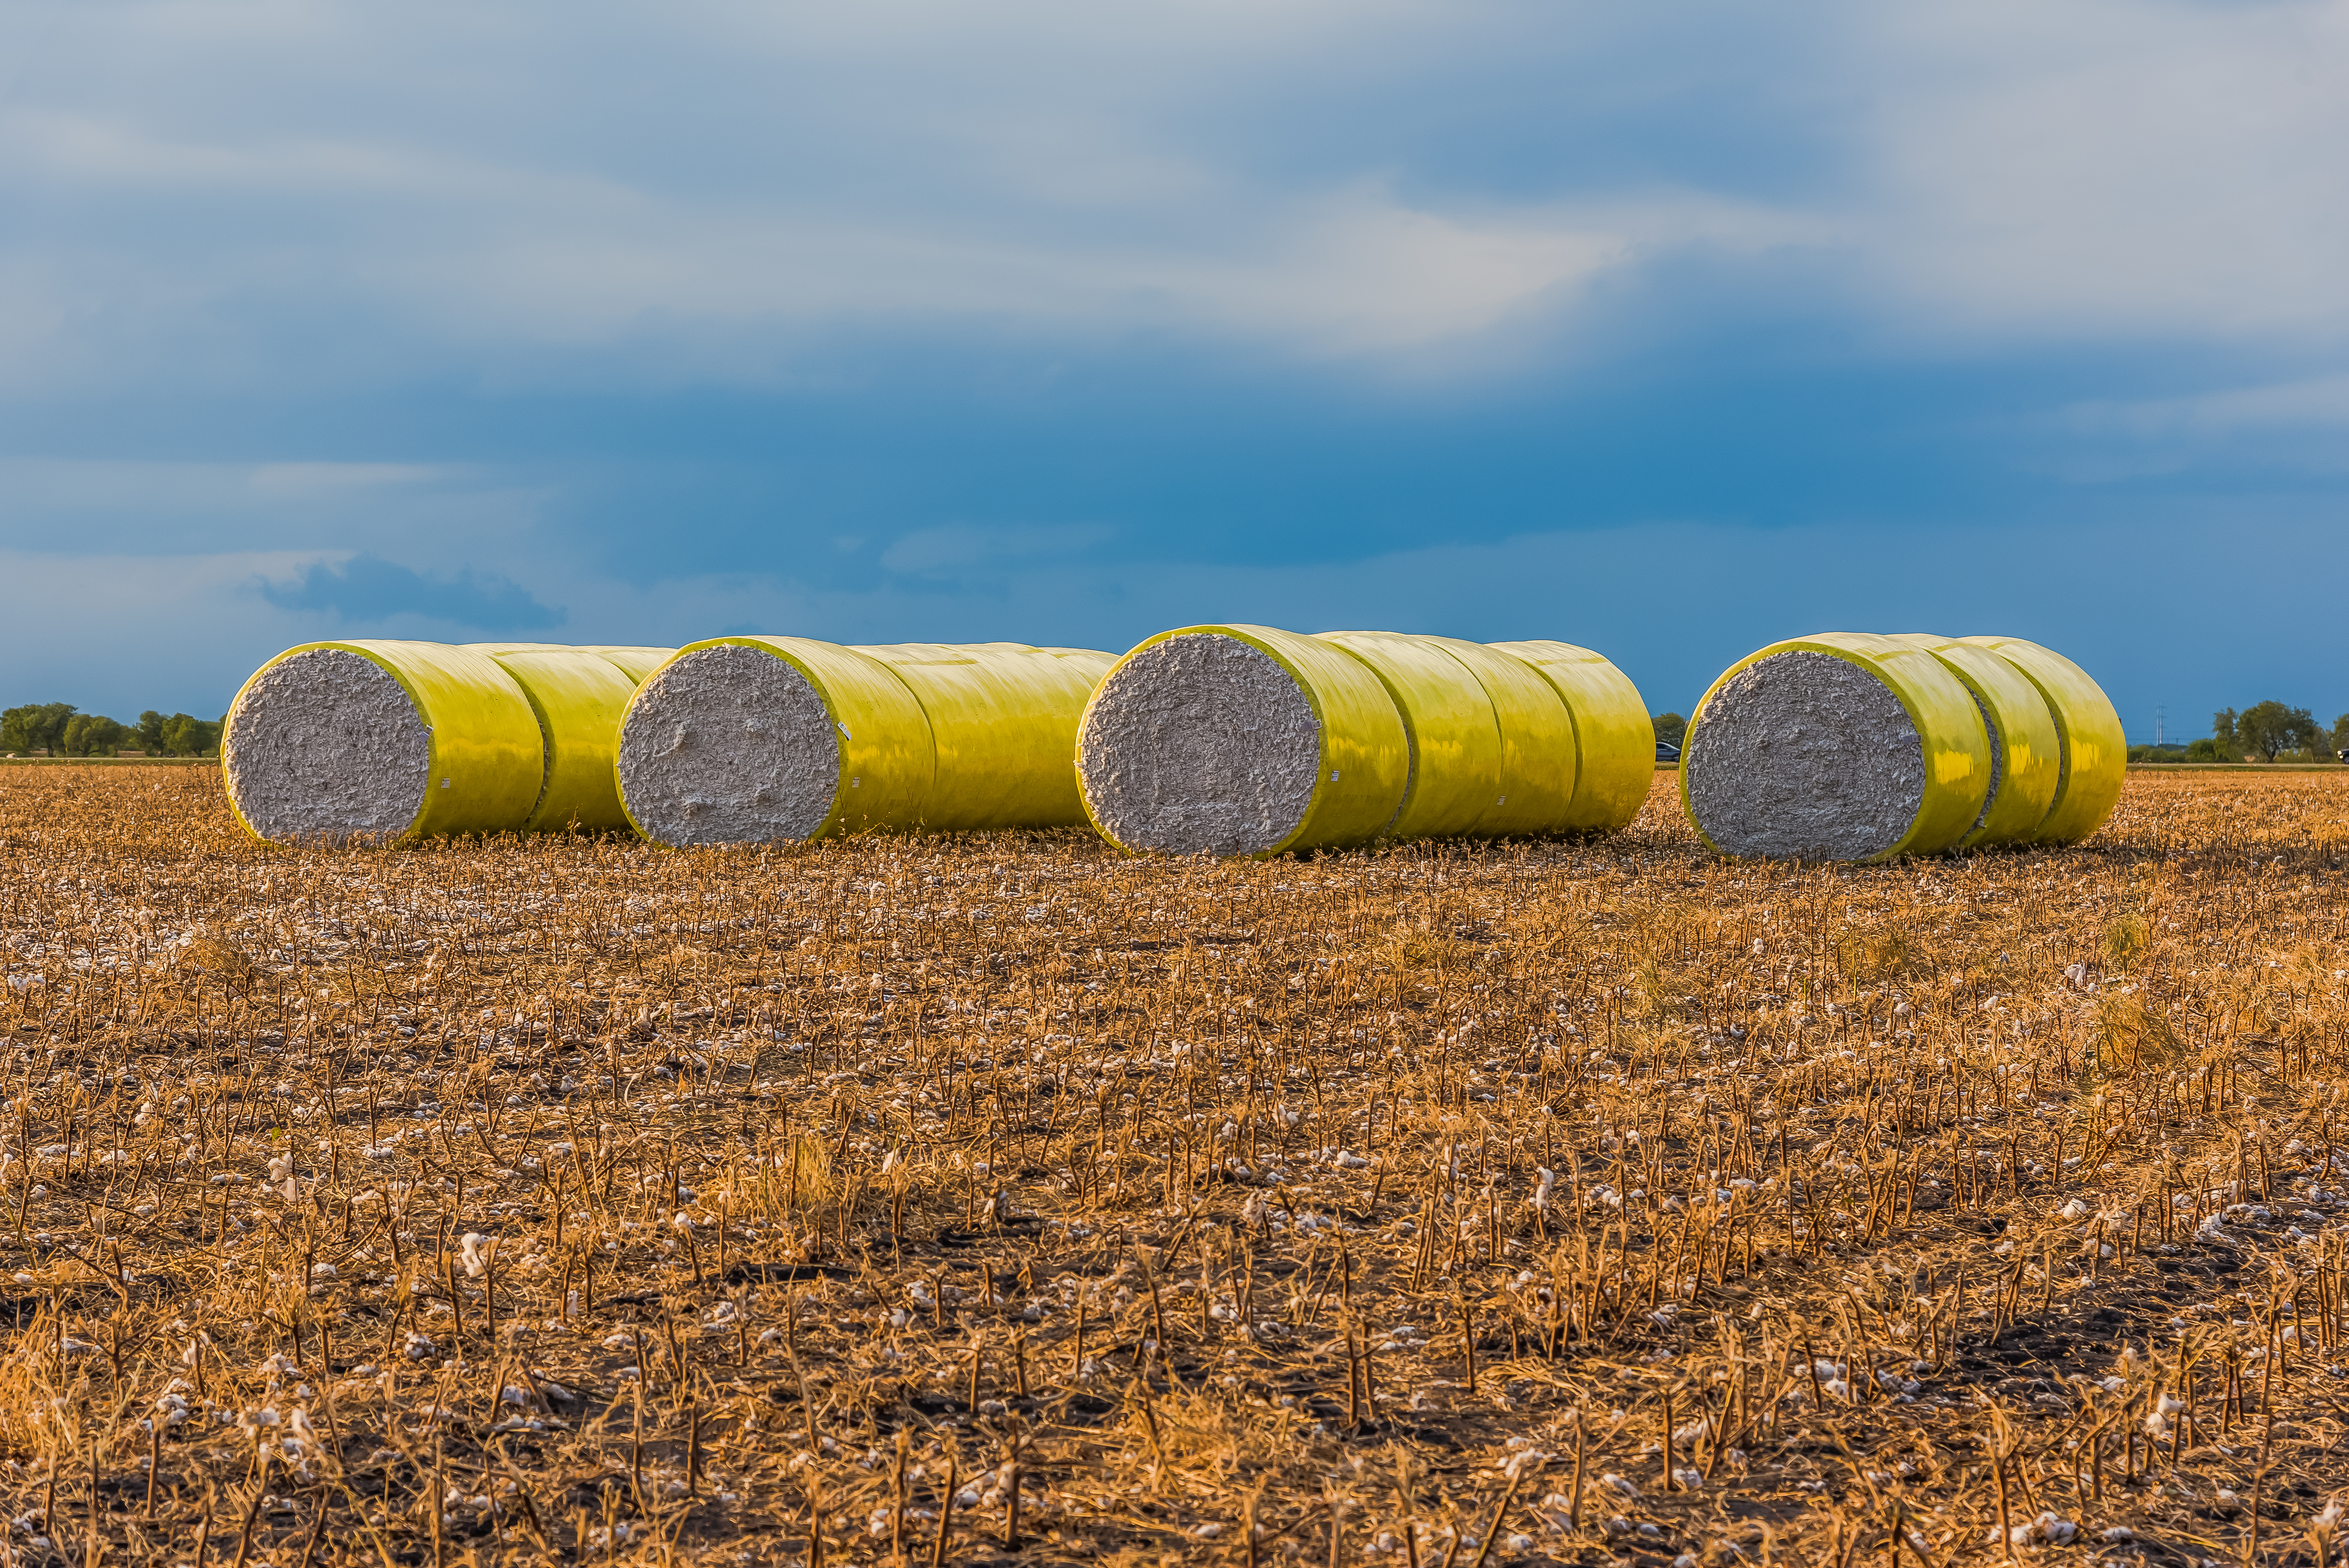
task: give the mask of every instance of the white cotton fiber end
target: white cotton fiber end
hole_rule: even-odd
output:
[[[1758,661],[1722,684],[1700,713],[1686,747],[1688,803],[1698,826],[1718,849],[1732,855],[1861,861],[1885,852],[1907,836],[1924,802],[1925,779],[1923,741],[1897,694],[1868,671],[1844,659],[1812,651],[1789,651]]]
[[[1186,633],[1149,645],[1130,655],[1107,676],[1092,700],[1078,742],[1078,769],[1089,810],[1104,834],[1124,849],[1246,855],[1272,848],[1290,837],[1311,807],[1320,758],[1321,732],[1307,693],[1278,661],[1239,638],[1214,633]]]
[[[616,765],[623,800],[635,824],[655,841],[679,846],[794,841],[808,838],[826,820],[841,781],[841,746],[823,696],[793,665],[761,648],[726,644],[689,652],[668,663],[643,683],[621,727]]]
[[[340,649],[312,649],[285,657],[262,670],[241,692],[227,719],[222,748],[223,772],[232,802],[255,835],[274,842],[355,842],[396,839],[413,824],[422,808],[432,766],[430,734],[401,684],[384,668],[359,655]]]

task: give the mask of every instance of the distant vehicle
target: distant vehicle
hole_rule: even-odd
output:
[[[1681,755],[1681,748],[1677,745],[1670,742],[1659,740],[1656,744],[1656,762],[1677,762]],[[2349,753],[2344,753],[2344,761],[2349,761]]]

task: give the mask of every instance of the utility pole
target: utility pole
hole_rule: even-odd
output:
[[[2166,716],[2166,707],[2158,707],[2156,712],[2155,747],[2158,748],[2163,744],[2164,722]]]

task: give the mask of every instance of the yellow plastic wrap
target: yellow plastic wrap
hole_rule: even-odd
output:
[[[761,650],[791,665],[821,697],[839,739],[838,781],[830,812],[808,837],[818,838],[864,830],[910,830],[920,826],[936,769],[929,724],[914,695],[888,666],[863,653],[837,645],[797,637],[736,635],[697,642],[677,650],[678,659],[701,649],[734,645]],[[630,811],[629,823],[648,839],[656,839]]]
[[[2061,779],[2052,807],[2035,831],[2018,842],[2059,845],[2075,843],[2094,833],[2108,818],[2126,783],[2127,739],[2116,709],[2096,682],[2071,660],[2039,645],[2019,638],[1975,635],[1961,641],[1991,649],[2019,669],[2040,691],[2053,713],[2062,748]]]
[[[419,641],[367,639],[316,642],[286,649],[247,680],[248,688],[265,670],[295,655],[320,649],[341,650],[368,660],[398,681],[429,733],[431,768],[423,803],[399,840],[403,842],[431,836],[513,830],[523,827],[539,796],[543,772],[543,750],[537,722],[523,690],[494,659],[471,649]],[[237,703],[231,704],[229,726],[235,724]],[[239,822],[259,837],[238,810]]]
[[[1386,836],[1402,840],[1445,836],[1505,837],[1567,831],[1577,770],[1577,749],[1571,719],[1555,688],[1517,659],[1476,644],[1437,636],[1370,631],[1318,633],[1359,657],[1379,676],[1403,720],[1411,749],[1407,791]]]
[[[1651,720],[1638,689],[1614,665],[1591,650],[1553,640],[1530,640],[1489,644],[1492,649],[1519,660],[1537,673],[1558,695],[1573,725],[1577,766],[1570,803],[1562,824],[1564,830],[1612,832],[1626,827],[1645,805],[1655,777],[1655,738]]]
[[[1689,800],[1690,779],[1702,744],[1702,718],[1715,692],[1745,668],[1775,655],[1794,652],[1817,653],[1846,661],[1870,674],[1899,700],[1920,739],[1924,769],[1923,795],[1914,818],[1898,841],[1866,861],[1878,863],[1905,855],[1936,854],[1951,847],[1973,828],[1987,794],[1990,774],[1989,733],[1971,692],[1931,651],[1888,636],[1857,633],[1826,633],[1773,644],[1743,658],[1718,676],[1692,717],[1680,768],[1683,808],[1692,827],[1711,849],[1720,850],[1705,833]]]
[[[1294,680],[1309,703],[1319,732],[1319,760],[1312,796],[1294,828],[1279,841],[1256,852],[1255,859],[1318,849],[1349,847],[1372,842],[1385,831],[1402,802],[1410,774],[1410,746],[1402,717],[1384,684],[1358,656],[1312,636],[1255,624],[1210,624],[1178,628],[1157,634],[1128,652],[1125,660],[1172,638],[1200,634],[1232,638],[1269,657]],[[1104,838],[1118,841],[1087,806],[1087,813]]]
[[[587,645],[583,651],[594,654],[615,665],[627,676],[632,686],[639,685],[654,671],[673,657],[677,650],[667,648],[628,645]]]
[[[543,781],[535,807],[523,824],[524,830],[616,830],[630,826],[621,804],[614,769],[619,726],[636,685],[617,665],[589,648],[529,644],[482,644],[467,645],[493,658],[520,684],[537,718],[544,746]]]
[[[933,831],[1078,826],[1087,821],[1073,766],[1078,726],[1093,687],[1116,662],[1112,655],[1091,650],[1040,648],[1009,642],[979,645],[916,644],[862,646],[853,650],[885,666],[905,683],[926,717],[935,749],[934,782],[918,815],[918,825]]]
[[[1495,798],[1470,830],[1476,836],[1492,838],[1553,835],[1571,830],[1574,789],[1578,769],[1578,751],[1572,718],[1557,689],[1519,658],[1483,645],[1449,638],[1431,637],[1424,640],[1440,646],[1468,668],[1490,701],[1501,744],[1499,781]]]
[[[1984,647],[1938,634],[1906,634],[1896,638],[1932,651],[1971,692],[1991,722],[1996,750],[1993,789],[1975,827],[1956,842],[1957,849],[1984,848],[2024,842],[2033,836],[2054,803],[2062,776],[2061,741],[2047,700],[2016,666]]]
[[[1317,634],[1317,639],[1337,645],[1361,661],[1383,685],[1403,721],[1408,748],[1405,790],[1384,836],[1402,840],[1466,834],[1502,793],[1502,744],[1490,698],[1461,663],[1432,639],[1390,632],[1349,631]]]

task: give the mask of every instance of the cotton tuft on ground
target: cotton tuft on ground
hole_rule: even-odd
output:
[[[1220,862],[1126,858],[1077,831],[670,851],[612,837],[502,838],[383,851],[268,848],[238,830],[214,774],[136,766],[26,769],[0,798],[0,1020],[8,1105],[0,1498],[26,1561],[365,1563],[792,1563],[934,1559],[1052,1563],[1212,1562],[1258,1563],[1888,1561],[1897,1520],[1930,1564],[2077,1552],[2083,1561],[2309,1561],[2344,1475],[2343,899],[2349,772],[2132,779],[2112,823],[2085,846],[1840,869],[1720,861],[1685,827],[1669,777],[1617,839]]]

